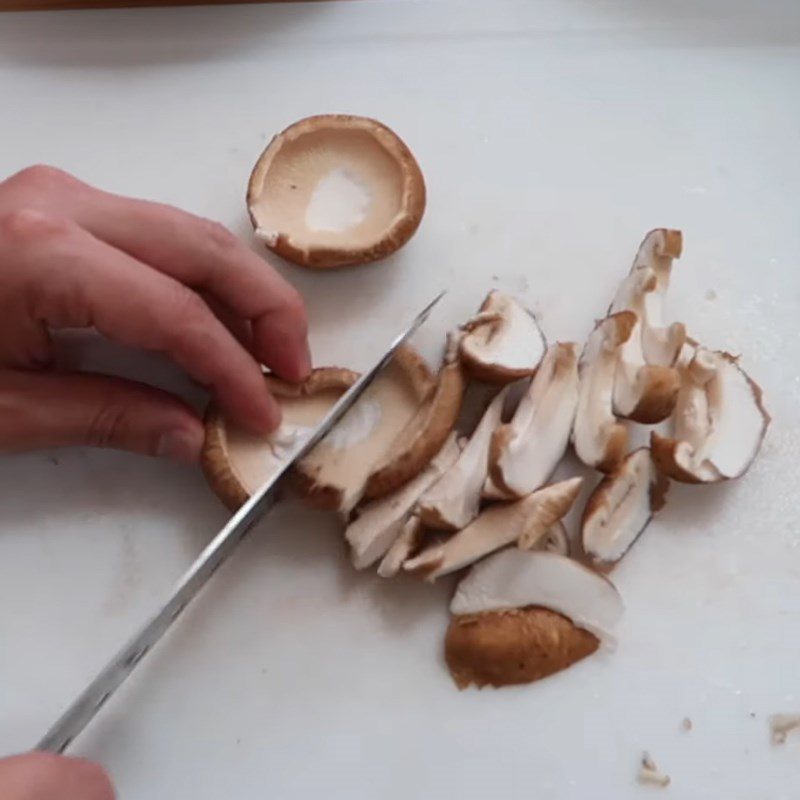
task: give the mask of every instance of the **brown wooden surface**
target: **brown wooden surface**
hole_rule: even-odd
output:
[[[0,11],[50,10],[55,9],[119,8],[129,7],[175,6],[249,3],[284,2],[288,0],[0,0]]]

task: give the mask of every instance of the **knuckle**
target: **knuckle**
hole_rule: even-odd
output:
[[[205,302],[195,292],[181,286],[171,308],[171,323],[168,337],[175,348],[182,349],[187,342],[208,338],[212,333],[213,318]]]
[[[58,168],[45,164],[37,164],[27,167],[14,175],[10,180],[23,186],[36,190],[51,190],[56,187],[70,182],[74,180],[71,175]]]
[[[7,241],[23,245],[64,236],[68,234],[71,228],[71,223],[67,220],[51,216],[38,210],[29,208],[20,208],[9,212],[0,218],[0,230]]]
[[[239,240],[230,230],[220,223],[212,220],[204,219],[202,222],[204,233],[213,250],[220,254],[225,255],[236,249],[240,246]]]

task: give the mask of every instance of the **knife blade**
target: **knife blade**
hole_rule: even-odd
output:
[[[294,454],[233,516],[205,548],[179,581],[168,600],[122,648],[57,720],[35,747],[40,751],[63,753],[134,670],[137,665],[162,637],[217,570],[227,559],[252,527],[274,504],[276,488],[295,462],[308,454],[343,417],[389,362],[397,349],[422,325],[446,292],[440,292],[391,343],[386,351],[373,367],[363,374],[339,400]]]

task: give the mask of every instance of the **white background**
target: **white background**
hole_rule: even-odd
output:
[[[628,606],[616,652],[595,657],[545,682],[517,689],[457,693],[440,659],[450,585],[431,587],[352,573],[335,522],[323,515],[284,506],[266,520],[74,747],[108,765],[124,798],[530,798],[623,800],[655,793],[694,800],[795,798],[800,774],[800,736],[780,748],[769,745],[768,714],[799,710],[800,535],[795,514],[800,442],[800,12],[794,0],[772,3],[539,0],[528,2],[351,2],[321,4],[1,16],[0,21],[0,177],[33,162],[52,162],[108,189],[168,201],[222,221],[249,239],[243,196],[250,167],[271,135],[299,117],[324,111],[372,114],[395,128],[417,154],[429,184],[429,208],[419,232],[405,250],[385,264],[326,274],[281,267],[309,301],[315,361],[364,367],[425,301],[443,286],[452,290],[445,306],[419,339],[427,354],[435,354],[446,326],[464,318],[494,285],[516,293],[538,312],[550,339],[582,339],[605,307],[645,231],[656,226],[681,227],[686,253],[674,270],[672,310],[704,344],[744,353],[744,365],[763,386],[775,420],[759,461],[744,480],[727,486],[673,489],[669,505],[614,574]],[[226,517],[197,471],[121,454],[72,451],[0,459],[0,752],[28,748],[153,608]],[[159,360],[78,342],[82,362],[155,381],[202,403],[188,382]],[[668,790],[637,786],[634,775],[643,748],[673,777]]]

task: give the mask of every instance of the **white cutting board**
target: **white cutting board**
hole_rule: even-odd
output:
[[[796,518],[800,435],[800,13],[796,2],[485,2],[351,2],[304,5],[21,15],[0,17],[0,176],[39,160],[56,164],[108,189],[165,200],[224,222],[249,239],[242,195],[250,167],[271,134],[303,115],[328,111],[370,114],[394,127],[416,153],[427,177],[430,203],[419,233],[402,253],[385,264],[326,274],[282,267],[308,300],[316,362],[362,367],[440,286],[451,289],[447,303],[419,338],[427,354],[435,353],[446,327],[467,316],[492,286],[518,293],[538,314],[550,339],[582,339],[605,307],[645,231],[659,225],[685,231],[685,256],[675,267],[671,309],[703,343],[744,353],[744,366],[763,384],[774,423],[760,459],[745,479],[727,486],[673,489],[669,505],[614,575],[628,606],[616,649],[535,686],[457,693],[440,658],[449,587],[383,581],[350,569],[333,519],[286,506],[268,518],[73,748],[108,765],[124,798],[399,798],[529,798],[625,800],[653,794],[695,800],[774,800],[798,796],[800,735],[780,749],[769,744],[768,714],[799,710],[800,535]],[[28,748],[149,612],[226,518],[197,471],[121,454],[75,451],[2,458],[0,470],[0,752]],[[84,345],[82,362],[149,379],[203,401],[168,365],[149,357]],[[666,791],[635,784],[638,759],[645,748],[673,779]]]

